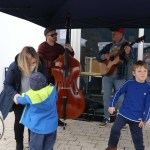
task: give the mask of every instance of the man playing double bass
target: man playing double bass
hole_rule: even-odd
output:
[[[123,47],[123,52],[125,52],[121,54],[124,54],[119,56],[122,57],[123,63],[122,62],[119,66],[118,64],[115,69],[109,74],[104,75],[102,79],[102,85],[104,93],[103,97],[104,105],[104,118],[100,124],[99,126],[101,127],[105,127],[110,121],[110,115],[108,111],[109,103],[112,93],[113,88],[116,90],[128,79],[130,71],[129,70],[130,65],[133,63],[133,55],[131,55],[131,47],[127,45]],[[124,29],[119,27],[115,27],[111,29],[112,33],[112,43],[106,45],[99,53],[96,58],[97,60],[97,61],[101,62],[105,60],[109,60],[111,55],[115,49],[121,50],[122,47],[124,43],[128,43],[127,42],[124,38],[123,33],[124,33]],[[119,108],[122,102],[123,98],[124,97],[120,97],[119,103],[118,106]]]
[[[40,57],[44,60],[46,67],[48,82],[49,83],[53,83],[53,84],[55,83],[54,78],[52,75],[51,68],[56,65],[60,66],[58,65],[60,64],[55,64],[54,62],[60,55],[64,54],[65,50],[63,46],[57,43],[57,34],[56,29],[52,26],[47,28],[46,28],[44,32],[45,38],[46,36],[46,41],[45,41],[39,45],[38,50],[39,51],[37,51]],[[73,56],[74,56],[74,52],[70,44],[66,44],[65,47],[66,48],[68,49],[70,54]],[[65,123],[60,120],[58,120],[58,125],[60,126],[62,126],[67,125]]]

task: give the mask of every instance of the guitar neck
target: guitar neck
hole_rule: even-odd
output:
[[[136,42],[131,42],[129,45],[130,47],[134,45],[135,43]]]
[[[125,46],[129,46],[129,47],[132,47],[135,43],[138,43],[142,41],[145,39],[145,35],[136,39],[135,41],[131,42],[130,44],[129,42],[125,42],[125,43],[123,43],[123,44],[118,52],[118,53],[115,53],[115,55],[112,55],[112,57],[110,58],[110,60],[114,59],[114,57],[116,57],[123,54],[124,55],[124,52],[125,52]],[[113,53],[114,54],[114,53]]]
[[[125,49],[125,46],[133,47],[132,46],[137,42],[133,41],[135,42],[131,42],[130,45],[127,41],[123,46],[123,50],[119,52],[121,53],[119,54],[123,54]]]

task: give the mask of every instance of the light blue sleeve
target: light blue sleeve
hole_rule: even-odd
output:
[[[19,102],[17,103],[24,105],[29,104],[29,102],[28,98],[29,100],[28,96],[24,95],[23,97],[21,96],[19,96],[15,99]]]

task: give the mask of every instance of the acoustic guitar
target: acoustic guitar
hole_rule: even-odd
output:
[[[145,36],[144,36],[137,38],[134,42],[128,43],[130,42],[125,42],[122,47],[123,48],[118,50],[118,49],[113,50],[110,54],[110,59],[108,60],[106,60],[99,62],[99,65],[101,72],[102,75],[111,75],[117,67],[118,65],[123,64],[124,60],[123,61],[123,57],[125,54],[124,50],[125,46],[130,46],[130,47],[134,45],[136,43],[138,43],[144,40],[145,38]]]

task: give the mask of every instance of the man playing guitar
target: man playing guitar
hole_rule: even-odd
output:
[[[116,50],[117,49],[119,53],[119,57],[122,61],[121,63],[113,66],[113,70],[112,70],[109,72],[102,75],[104,75],[102,79],[102,85],[104,92],[103,98],[104,104],[104,118],[100,124],[99,126],[102,127],[106,126],[109,122],[110,120],[110,115],[108,111],[109,103],[112,93],[113,89],[116,90],[128,79],[130,71],[129,70],[129,66],[132,66],[128,64],[133,62],[134,59],[131,54],[131,48],[128,44],[124,44],[128,42],[124,39],[123,32],[124,34],[124,29],[120,27],[118,29],[117,27],[111,29],[112,33],[112,43],[106,45],[99,53],[96,58],[99,62],[107,61],[111,61],[115,60],[115,55],[112,55]],[[120,97],[118,108],[119,108],[123,99],[123,97]]]

